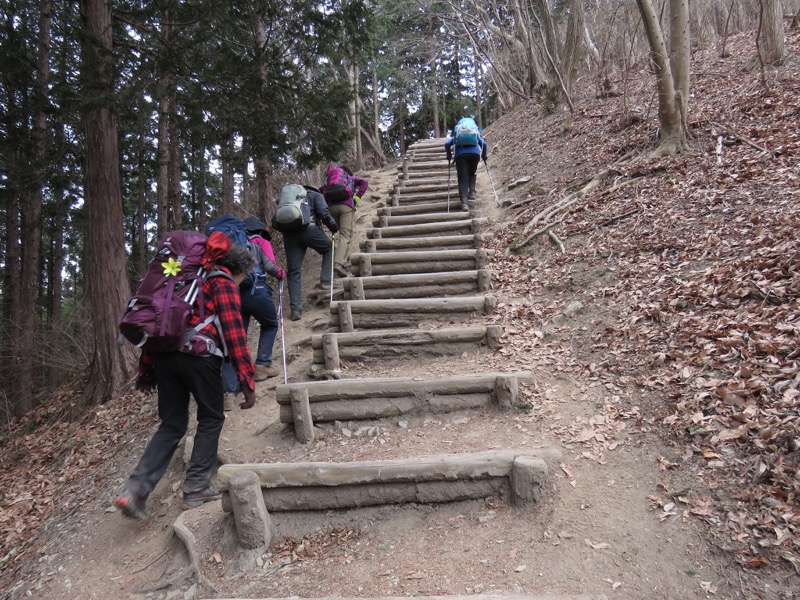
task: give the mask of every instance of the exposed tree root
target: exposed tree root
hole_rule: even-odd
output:
[[[212,595],[216,595],[217,591],[203,574],[196,548],[196,539],[194,535],[184,523],[184,517],[185,513],[182,513],[173,524],[173,528],[176,534],[184,543],[190,558],[191,568],[195,575],[198,586],[197,587],[198,592],[203,587]]]

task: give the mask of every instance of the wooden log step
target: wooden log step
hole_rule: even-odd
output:
[[[410,192],[411,193],[427,193],[447,191],[448,187],[446,179],[443,182],[430,184],[428,183],[423,183],[411,185],[400,186],[398,189]],[[451,186],[452,188],[456,182],[451,182]]]
[[[400,182],[399,188],[405,190],[414,190],[422,188],[428,188],[433,187],[446,189],[448,184],[447,171],[442,172],[437,172],[434,176],[428,177],[419,177],[414,173]],[[454,173],[449,182],[451,186],[458,183]]]
[[[461,210],[461,214],[468,218],[458,220],[414,225],[394,226],[372,229],[367,232],[368,239],[384,239],[392,237],[413,237],[457,235],[473,234],[478,232],[489,221],[485,218],[469,218],[470,213]]]
[[[430,213],[382,216],[372,219],[372,227],[382,227],[413,225],[432,223],[440,223],[463,220],[468,213],[459,209],[458,211]]]
[[[342,278],[344,300],[361,300],[455,296],[487,292],[491,289],[493,273],[488,270],[473,270],[453,272]]]
[[[447,213],[448,206],[446,199],[429,202],[403,204],[396,206],[387,206],[379,208],[377,212],[378,216],[396,216],[417,214],[430,213]],[[458,198],[455,201],[451,198],[450,208],[451,212],[460,210]]]
[[[493,406],[506,411],[519,403],[519,382],[532,381],[532,373],[528,371],[509,373],[491,373],[472,375],[463,375],[429,380],[407,377],[307,382],[277,385],[276,400],[279,405],[280,422],[292,424],[296,423],[292,400],[292,391],[303,390],[302,397],[306,398],[313,423],[388,418],[406,415],[431,413],[436,414],[461,410],[480,409]]]
[[[424,249],[431,251],[450,249],[478,249],[484,247],[485,241],[482,234],[467,234],[463,235],[433,236],[420,237],[416,238],[410,237],[403,237],[383,239],[370,239],[359,242],[360,249],[364,252],[391,252],[420,250]]]
[[[481,249],[468,249],[466,250],[454,250],[391,252],[355,253],[351,255],[351,269],[356,277],[369,277],[375,275],[394,275],[420,273],[431,273],[482,269],[487,266],[489,258],[493,251]]]
[[[409,171],[407,177],[404,177],[404,181],[408,182],[413,181],[420,181],[430,179],[439,179],[447,177],[447,167],[424,171],[420,170]],[[451,168],[451,177],[455,177],[455,171]],[[402,169],[398,167],[398,176],[402,175]]]
[[[448,137],[440,137],[438,138],[429,138],[422,140],[418,140],[408,147],[409,151],[412,151],[420,149],[435,148],[443,148],[444,143],[450,138]]]
[[[425,203],[438,200],[447,200],[448,194],[446,189],[438,192],[416,193],[406,191],[402,188],[398,188],[392,195],[392,205],[404,205],[412,203]],[[450,195],[451,200],[458,204],[458,191],[456,183],[451,186]]]
[[[427,321],[463,319],[477,313],[487,315],[492,313],[496,309],[497,299],[489,294],[476,296],[435,298],[389,299],[354,300],[336,301],[330,303],[330,318],[329,327],[342,332],[352,332],[357,330],[370,329],[414,328],[422,321]]]
[[[231,512],[230,479],[238,473],[250,471],[256,474],[260,482],[267,511],[328,510],[387,504],[451,502],[495,496],[503,497],[514,506],[534,506],[542,497],[548,481],[548,462],[561,461],[561,453],[555,448],[526,450],[500,450],[469,454],[454,454],[402,459],[338,463],[320,462],[225,464],[218,471],[219,490],[223,493],[222,507],[225,512]]]
[[[466,350],[479,346],[486,346],[491,349],[497,348],[502,334],[502,327],[496,325],[453,328],[446,328],[434,330],[400,329],[354,332],[350,333],[327,333],[312,335],[311,342],[313,354],[313,371],[340,371],[342,361],[370,360],[387,358],[400,359],[404,357],[427,357],[460,355]]]

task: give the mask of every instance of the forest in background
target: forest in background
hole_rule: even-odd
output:
[[[682,135],[691,110],[689,59],[694,48],[716,43],[724,56],[727,37],[739,31],[756,30],[753,51],[762,67],[783,61],[783,20],[797,24],[798,0],[740,0],[691,4],[686,0],[464,0],[401,2],[392,0],[203,2],[3,1],[1,37],[3,83],[0,89],[0,206],[2,357],[0,361],[0,411],[4,421],[27,414],[67,379],[79,379],[82,392],[69,411],[105,401],[131,378],[134,353],[117,343],[116,325],[132,288],[161,234],[171,229],[202,229],[206,221],[226,211],[269,218],[275,191],[294,178],[316,184],[327,161],[347,162],[357,169],[383,165],[418,139],[443,136],[463,113],[474,114],[483,126],[533,100],[544,114],[573,112],[587,96],[626,96],[626,74],[650,60],[663,139]],[[641,109],[622,101],[623,113]],[[680,140],[668,151],[682,151]]]

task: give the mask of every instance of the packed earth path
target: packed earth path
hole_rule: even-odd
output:
[[[220,444],[220,463],[337,462],[389,459],[510,449],[560,448],[563,457],[548,464],[550,476],[540,502],[520,509],[499,498],[438,504],[406,504],[344,510],[290,512],[272,515],[276,535],[271,548],[248,552],[238,548],[231,516],[220,509],[220,501],[181,514],[180,493],[184,451],[181,447],[169,471],[148,501],[152,517],[141,523],[125,519],[110,506],[148,436],[130,441],[119,464],[106,464],[110,471],[71,518],[51,525],[53,536],[42,555],[39,571],[11,592],[10,597],[73,598],[152,598],[362,597],[488,594],[494,595],[547,594],[554,598],[677,598],[734,597],[742,584],[737,574],[672,503],[659,504],[656,498],[673,498],[681,489],[658,465],[672,453],[653,434],[638,410],[636,395],[593,378],[574,376],[569,338],[558,344],[537,345],[534,331],[523,362],[510,356],[509,349],[465,351],[457,356],[415,359],[413,355],[382,361],[357,361],[344,367],[342,378],[414,376],[424,378],[524,368],[535,375],[521,390],[523,401],[510,410],[487,409],[320,426],[311,444],[299,444],[291,427],[281,423],[274,391],[282,376],[257,384],[258,402],[253,410],[228,412]],[[317,307],[308,301],[301,322],[283,321],[288,382],[309,380],[312,354],[310,336],[329,327],[330,313],[324,298]],[[363,241],[379,209],[387,205],[400,167],[395,165],[365,174],[372,186],[358,210],[356,243]],[[503,223],[486,170],[481,171],[473,216],[487,218],[486,234]],[[319,258],[310,253],[304,272],[304,290],[312,289],[319,275]],[[498,281],[498,308],[519,304],[519,297],[505,297]],[[141,397],[141,412],[155,412],[154,396]],[[180,516],[191,538],[177,536],[172,526]],[[580,327],[580,306],[561,316]]]
[[[652,115],[637,112],[653,94],[648,70],[629,80],[626,98],[585,98],[581,113],[540,116],[534,103],[502,117],[483,132],[490,145],[488,169],[481,165],[472,219],[483,219],[481,233],[491,272],[492,310],[455,315],[446,323],[420,314],[418,330],[501,326],[499,343],[465,348],[455,355],[418,356],[409,350],[390,357],[342,361],[338,374],[314,367],[314,337],[331,328],[330,298],[320,292],[307,301],[302,321],[285,321],[275,356],[285,347],[288,382],[297,383],[328,375],[341,381],[407,376],[421,380],[492,373],[530,372],[512,409],[492,407],[317,425],[311,443],[299,443],[293,426],[283,423],[275,391],[283,376],[257,384],[257,406],[228,413],[220,444],[220,463],[340,463],[464,455],[505,450],[537,452],[556,448],[561,458],[549,457],[547,482],[537,503],[520,507],[501,497],[432,504],[417,502],[368,508],[272,513],[275,535],[269,549],[240,550],[231,516],[219,501],[182,513],[180,498],[184,446],[149,500],[150,519],[139,523],[124,518],[112,505],[156,425],[155,395],[130,392],[68,424],[44,416],[30,437],[49,442],[44,473],[31,467],[24,494],[4,509],[52,507],[33,540],[4,557],[2,597],[15,599],[380,597],[493,595],[565,598],[676,599],[722,598],[779,600],[799,597],[794,496],[780,496],[783,470],[798,452],[779,444],[758,450],[769,468],[768,496],[744,438],[736,445],[735,416],[773,410],[764,402],[746,405],[733,393],[698,409],[707,382],[725,375],[702,364],[710,344],[699,301],[708,268],[734,268],[782,243],[778,255],[795,256],[799,137],[797,123],[800,34],[786,35],[792,58],[774,75],[771,93],[781,101],[763,102],[747,36],[731,40],[732,59],[719,59],[712,48],[696,52],[693,155],[627,166],[564,217],[564,225],[512,255],[505,252],[527,218],[570,193],[633,149],[644,153],[654,130]],[[360,174],[372,185],[358,209],[354,253],[391,204],[402,162]],[[310,252],[303,273],[305,290],[312,291],[319,275],[319,258]],[[732,320],[758,322],[759,315],[744,296]],[[714,152],[721,119],[728,128],[721,167]],[[691,310],[703,329],[699,351],[684,311]],[[69,390],[52,401],[54,415],[69,404]],[[25,446],[15,445],[11,463],[27,464]],[[674,343],[667,327],[680,327],[687,336]],[[754,437],[771,443],[766,426]],[[648,293],[666,289],[661,304]],[[20,517],[16,532],[34,527]],[[621,119],[621,102],[635,108]],[[734,270],[718,284],[743,277]],[[766,155],[755,144],[779,149]],[[701,426],[682,431],[695,418]]]

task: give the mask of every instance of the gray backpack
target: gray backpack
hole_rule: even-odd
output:
[[[303,186],[298,184],[290,184],[283,187],[280,194],[277,207],[272,224],[274,229],[283,232],[287,232],[296,231],[305,227],[310,223],[310,209],[308,205],[307,192]]]

